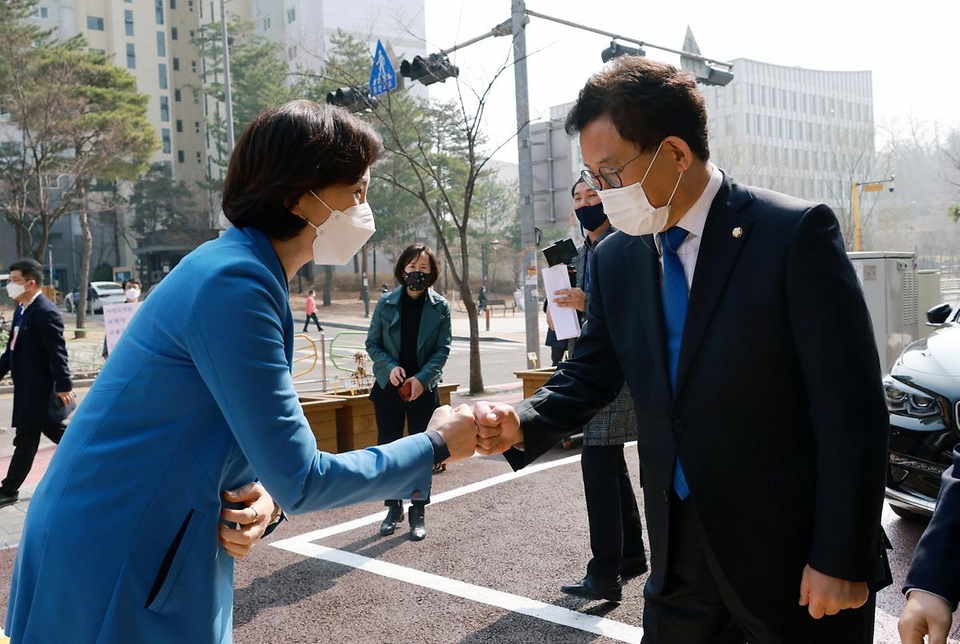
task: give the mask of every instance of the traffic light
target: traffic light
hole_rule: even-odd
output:
[[[601,54],[602,61],[605,63],[619,56],[626,55],[645,56],[645,51],[640,47],[628,47],[615,41],[611,41],[610,46],[602,51]]]
[[[369,95],[369,92],[356,88],[346,87],[329,92],[326,97],[326,103],[341,106],[352,112],[357,112],[378,107],[379,102],[376,98]]]
[[[436,53],[430,55],[426,58],[415,56],[412,61],[402,60],[400,68],[401,75],[414,81],[418,80],[424,85],[430,85],[437,82],[442,82],[451,77],[459,77],[459,67],[452,65],[446,55]]]

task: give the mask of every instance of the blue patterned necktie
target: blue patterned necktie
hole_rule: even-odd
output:
[[[674,226],[660,234],[663,262],[663,280],[662,295],[663,311],[667,335],[667,344],[671,389],[675,390],[679,358],[688,302],[688,294],[687,281],[683,265],[676,252],[688,234],[687,230]],[[676,493],[680,499],[685,499],[689,494],[689,488],[677,455],[673,475],[673,485]]]

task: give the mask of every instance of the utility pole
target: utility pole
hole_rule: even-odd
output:
[[[226,130],[228,154],[232,154],[235,145],[234,128],[234,124],[232,110],[232,100],[230,84],[229,46],[228,41],[227,19],[225,11],[225,4],[226,0],[220,0],[221,20],[221,31],[223,58],[224,99],[225,107]]]
[[[526,9],[524,0],[512,0],[512,25],[518,142],[519,188],[521,233],[524,307],[526,334],[527,368],[535,368],[539,361],[539,332],[538,277],[539,273],[535,234],[533,194],[533,166],[530,136],[526,43],[525,39]]]

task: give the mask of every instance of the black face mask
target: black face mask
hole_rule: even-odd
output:
[[[430,285],[430,278],[429,274],[419,271],[415,271],[404,274],[404,285],[409,289],[413,291],[422,291],[427,289]]]
[[[575,209],[575,213],[583,228],[592,232],[601,226],[607,221],[607,217],[604,212],[602,203],[583,207]]]

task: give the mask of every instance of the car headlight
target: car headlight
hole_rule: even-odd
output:
[[[887,375],[883,382],[887,409],[892,413],[919,418],[935,416],[941,413],[936,398],[920,390],[913,388]]]

